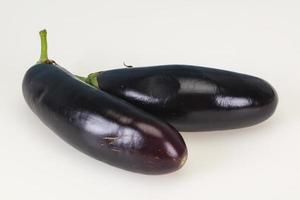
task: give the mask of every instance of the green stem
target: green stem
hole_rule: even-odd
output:
[[[40,58],[38,62],[39,63],[46,63],[48,60],[47,44],[47,32],[45,28],[43,31],[42,29],[39,33],[41,41],[41,51]]]

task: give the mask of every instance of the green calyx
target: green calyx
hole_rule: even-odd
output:
[[[86,77],[78,76],[76,75],[77,78],[82,81],[96,88],[99,88],[98,80],[97,79],[97,74],[99,73],[95,72],[97,73],[92,73],[90,74]]]
[[[92,73],[90,74],[89,74],[86,80],[87,83],[97,88],[99,88],[98,80],[97,79],[97,73]]]
[[[75,77],[84,82],[86,82],[86,79],[88,78],[76,75],[75,76]]]

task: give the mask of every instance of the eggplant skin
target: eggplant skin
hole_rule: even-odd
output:
[[[278,99],[277,93],[271,85],[265,81],[256,77],[238,73],[210,68],[186,65],[163,65],[159,66],[145,67],[126,68],[110,70],[97,73],[97,79],[100,89],[119,97],[135,105],[169,123],[179,131],[207,131],[232,129],[246,127],[262,122],[271,116],[275,110],[277,105]]]
[[[187,156],[187,151],[185,143],[179,133],[172,127],[164,123],[147,113],[122,100],[94,88],[76,79],[73,75],[57,65],[47,64],[37,64],[28,70],[23,80],[22,88],[24,97],[27,103],[32,110],[41,120],[61,138],[79,150],[97,159],[120,168],[135,172],[146,174],[162,174],[172,172],[180,168],[186,160]]]

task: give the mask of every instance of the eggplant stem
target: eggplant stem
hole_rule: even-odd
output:
[[[47,63],[48,59],[47,44],[47,33],[46,29],[44,29],[39,32],[41,43],[41,51],[40,58],[38,62],[39,63]]]
[[[132,68],[133,66],[132,65],[128,65],[124,62],[126,61],[123,61],[123,66],[127,67],[128,68]]]

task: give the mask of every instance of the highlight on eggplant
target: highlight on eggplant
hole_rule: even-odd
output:
[[[160,66],[123,68],[92,73],[87,77],[81,79],[93,86],[123,99],[152,114],[169,123],[179,131],[206,131],[232,129],[251,126],[261,122],[269,118],[274,112],[277,106],[278,98],[276,91],[269,83],[259,78],[252,76],[223,70],[204,67],[185,65],[162,65]]]
[[[41,56],[39,62],[33,66],[27,71],[23,80],[22,88],[24,97],[28,105],[31,109],[40,119],[46,125],[56,133],[61,138],[79,150],[97,159],[120,168],[144,174],[160,174],[169,173],[179,169],[185,163],[187,156],[187,151],[186,146],[181,136],[174,128],[136,107],[103,91],[99,91],[87,84],[77,78],[72,74],[52,61],[48,59],[47,52],[46,30],[40,31],[41,43]]]

